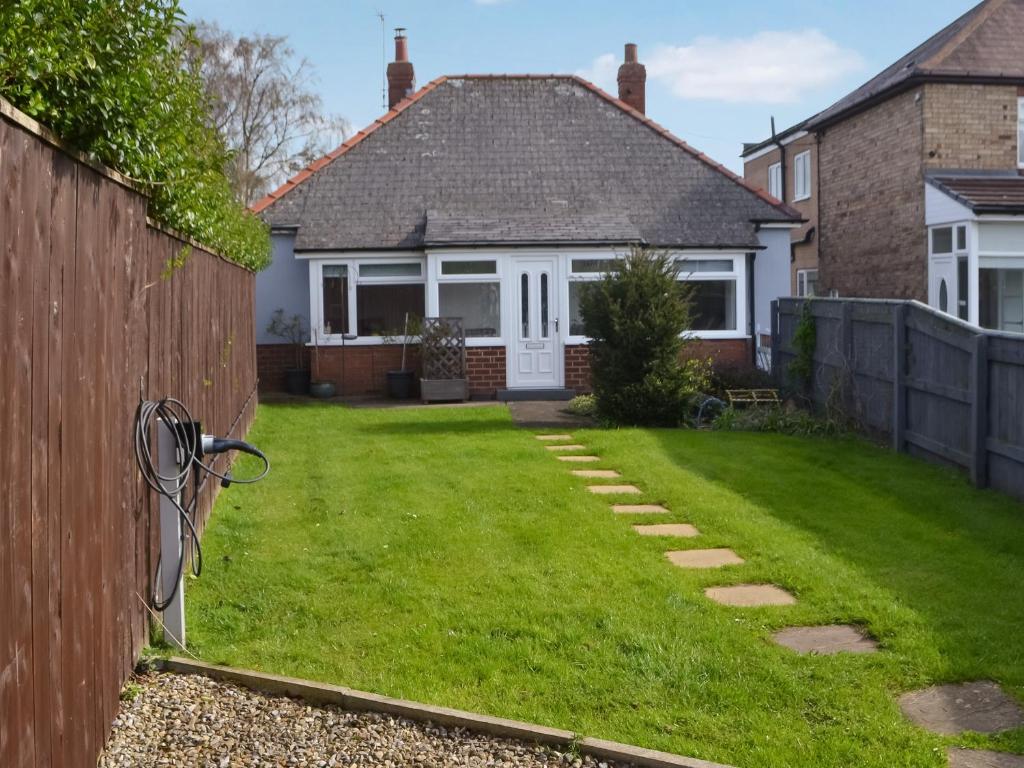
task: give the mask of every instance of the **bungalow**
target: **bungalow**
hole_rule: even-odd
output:
[[[252,206],[272,227],[273,263],[257,277],[258,368],[263,387],[278,387],[289,353],[264,330],[276,308],[305,318],[317,343],[320,373],[348,394],[379,392],[399,353],[392,338],[406,315],[463,317],[471,395],[481,397],[566,392],[588,388],[587,342],[579,312],[579,290],[635,244],[667,249],[678,258],[679,279],[694,283],[694,334],[704,353],[741,364],[753,361],[756,332],[768,329],[770,300],[789,293],[789,230],[801,222],[799,214],[688,146],[645,115],[645,72],[634,45],[627,45],[616,99],[580,77],[563,75],[443,75],[417,91],[404,33],[396,31],[395,60],[388,67],[390,112]]]

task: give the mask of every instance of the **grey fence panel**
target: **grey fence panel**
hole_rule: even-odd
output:
[[[846,299],[781,299],[773,303],[773,374],[779,387],[792,391],[796,385],[787,371],[797,355],[793,342],[806,304],[815,324],[816,338],[812,381],[800,388],[818,407],[839,408],[869,431],[890,437],[895,448],[927,460],[965,469],[979,488],[989,485],[1024,500],[1024,335],[1001,333],[978,329],[917,302]]]

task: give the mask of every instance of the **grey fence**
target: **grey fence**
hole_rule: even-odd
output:
[[[781,387],[795,387],[788,369],[797,356],[793,341],[806,303],[816,329],[813,374],[806,391],[819,407],[839,409],[870,431],[888,435],[895,449],[928,460],[964,468],[978,487],[990,486],[1024,500],[1024,335],[981,330],[917,302],[852,299],[787,299],[772,302],[772,373]]]

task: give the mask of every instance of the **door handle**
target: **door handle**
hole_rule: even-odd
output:
[[[559,333],[559,318],[555,318],[554,320],[555,330],[555,334]]]

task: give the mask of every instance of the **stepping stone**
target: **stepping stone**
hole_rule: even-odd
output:
[[[666,508],[657,504],[617,504],[612,506],[612,511],[616,513],[635,514],[666,513],[670,511]]]
[[[774,585],[764,584],[744,584],[740,585],[708,588],[704,594],[710,599],[723,605],[743,607],[791,605],[797,602],[795,597],[781,588]]]
[[[593,485],[587,486],[587,490],[592,493],[601,495],[624,494],[640,494],[641,490],[635,486],[626,484],[628,485]]]
[[[695,569],[716,568],[731,565],[743,564],[745,561],[728,548],[712,548],[710,549],[700,549],[677,551],[671,551],[664,553],[671,563],[679,567]]]
[[[589,478],[617,478],[621,476],[617,471],[611,470],[572,470],[571,474],[578,477]]]
[[[699,532],[693,525],[687,524],[655,524],[651,525],[633,525],[633,529],[639,534],[643,536],[683,537],[688,538],[699,536]]]
[[[949,768],[1024,768],[1024,756],[1007,753],[984,750],[974,750],[959,748],[950,748],[948,752]]]
[[[854,653],[870,653],[878,651],[878,643],[856,627],[848,625],[826,625],[824,626],[792,627],[784,629],[773,634],[773,639],[776,643],[802,654],[830,655],[843,652]]]
[[[947,735],[955,735],[968,731],[984,733],[995,733],[1024,726],[1024,711],[1018,703],[1004,692],[997,683],[989,681],[979,681],[959,684],[940,685],[905,694],[898,699],[900,707],[906,717],[919,726],[935,733]]]
[[[572,451],[585,450],[585,446],[577,444],[561,444],[557,445],[550,445],[545,447],[549,451]]]
[[[551,441],[572,440],[573,436],[566,434],[546,434],[542,435],[536,435],[535,438],[541,441]]]
[[[600,458],[596,456],[586,455],[572,455],[568,456],[557,456],[558,461],[580,463],[591,463],[600,461]]]

